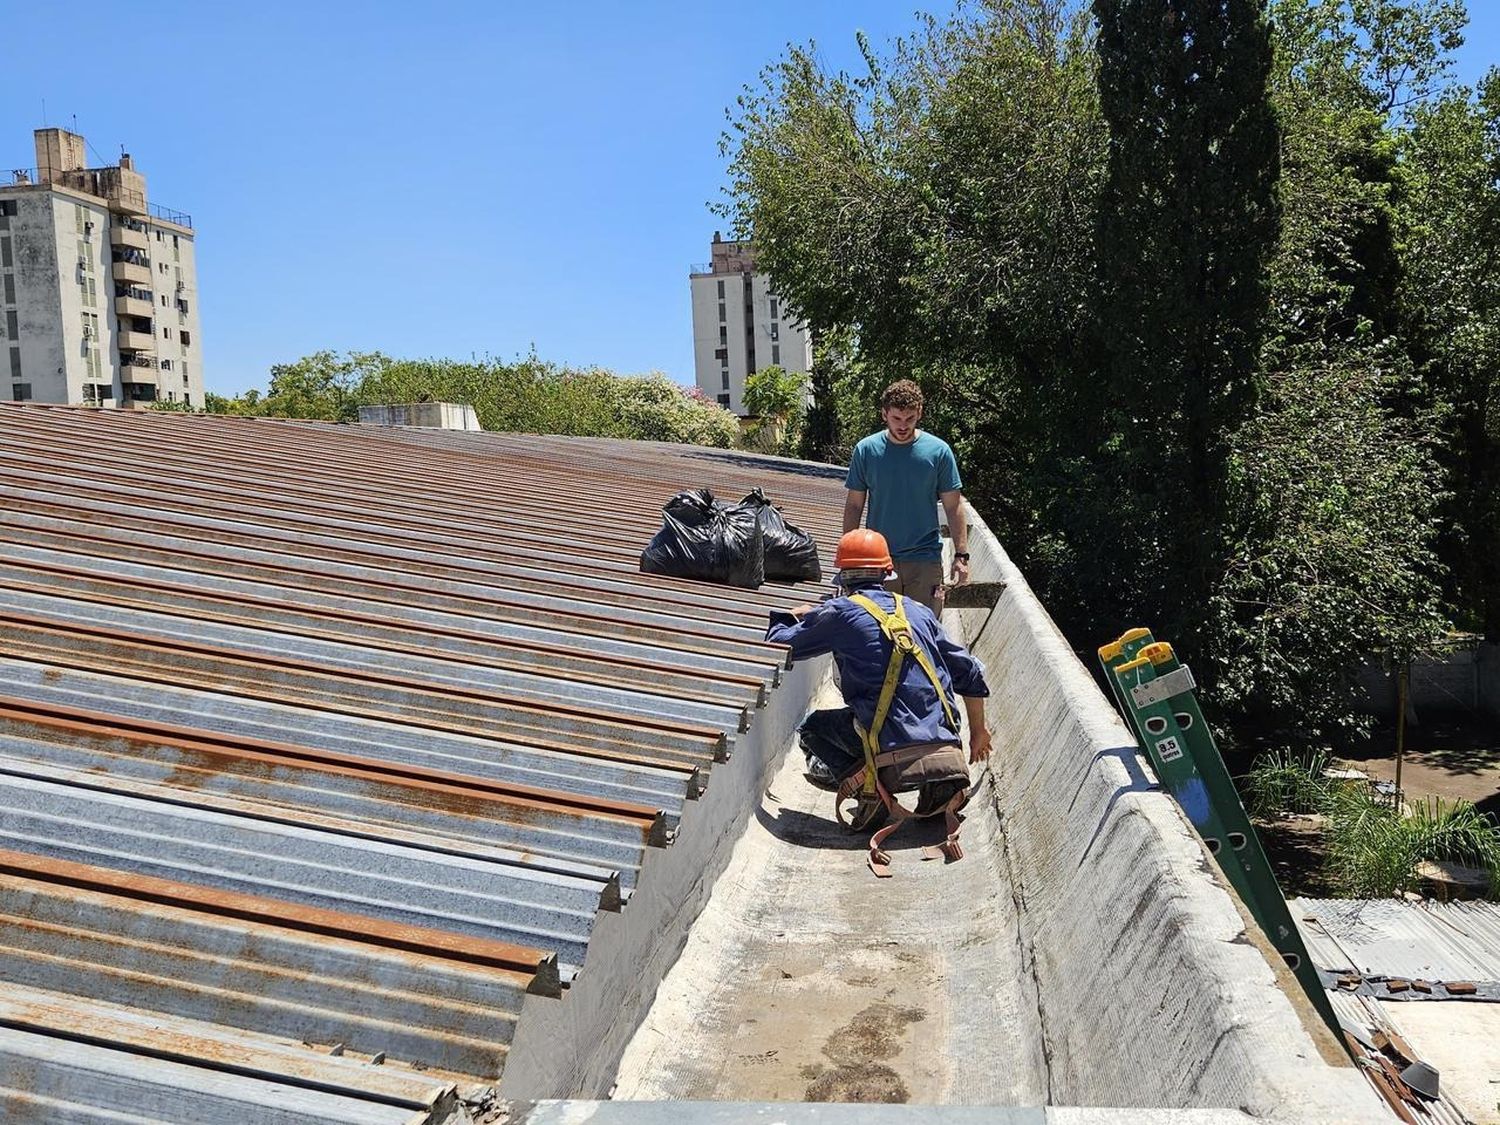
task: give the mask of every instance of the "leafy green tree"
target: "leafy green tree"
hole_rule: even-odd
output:
[[[747,413],[756,420],[752,435],[761,441],[766,441],[758,435],[771,435],[774,439],[774,452],[792,456],[798,448],[803,421],[807,411],[808,377],[804,374],[787,371],[778,365],[769,365],[752,373],[747,378],[742,402]],[[762,444],[761,448],[770,449],[770,445]]]
[[[1454,597],[1465,625],[1500,640],[1500,72],[1492,71],[1474,92],[1460,86],[1413,110],[1410,130],[1401,138],[1399,228],[1406,255],[1409,302],[1429,358],[1425,373],[1438,398],[1448,407],[1446,464],[1453,498],[1447,509],[1452,528],[1443,553],[1454,574]]]
[[[1104,127],[1098,112],[1089,21],[1079,5],[1055,0],[993,0],[978,17],[924,22],[918,35],[880,60],[866,43],[864,74],[825,73],[811,48],[793,48],[742,96],[723,148],[731,163],[727,214],[743,233],[753,233],[778,290],[819,341],[838,343],[814,363],[815,408],[834,407],[810,433],[837,433],[836,454],[879,426],[879,389],[899,377],[916,378],[928,392],[927,426],[953,442],[964,462],[968,492],[1025,566],[1043,549],[1038,508],[1067,505],[1056,482],[1071,472],[1094,410],[1086,408],[1094,381],[1083,360],[1093,301],[1094,206],[1104,166]],[[1032,568],[1045,596],[1063,567]]]
[[[486,430],[640,439],[733,447],[740,431],[733,414],[659,375],[630,378],[595,369],[577,370],[545,363],[533,354],[514,361],[395,360],[378,353],[319,353],[273,368],[269,392],[262,397],[255,389],[231,400],[211,395],[207,407],[211,412],[338,421],[356,421],[360,405],[445,401],[470,404]]]
[[[1278,241],[1280,133],[1271,100],[1272,44],[1262,4],[1253,0],[1094,0],[1098,34],[1100,106],[1109,127],[1109,173],[1099,208],[1100,334],[1113,423],[1120,430],[1119,480],[1133,497],[1149,497],[1149,504],[1131,504],[1130,563],[1151,579],[1133,608],[1192,653],[1202,652],[1203,612],[1226,553],[1223,535],[1230,433],[1255,403],[1257,359],[1268,305],[1265,269]]]

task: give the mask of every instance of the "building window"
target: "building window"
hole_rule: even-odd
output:
[[[0,266],[7,269],[11,268],[13,264],[12,253],[12,243],[10,237],[0,238]]]
[[[12,340],[19,340],[18,319],[18,313],[14,310],[10,310],[5,313],[6,333],[7,337]]]
[[[772,365],[780,365],[781,360],[779,344],[773,343],[772,348]]]
[[[9,217],[16,217],[18,213],[17,209],[18,205],[16,200],[0,200],[0,216]]]
[[[172,361],[169,359],[162,359],[160,362],[161,369],[170,371],[172,368]]]
[[[168,298],[164,293],[161,297],[161,303],[164,308],[168,305]]]
[[[163,241],[163,233],[160,229],[156,229],[155,234],[156,240],[159,242]]]
[[[16,304],[16,294],[13,274],[5,273],[3,279],[3,292],[5,303],[10,304]]]
[[[768,297],[769,305],[770,317],[774,320],[778,318],[778,299],[773,296]]]
[[[183,402],[185,406],[192,407],[192,401],[190,395],[184,392],[183,397]]]
[[[22,377],[21,358],[19,347],[11,347],[10,352],[10,371],[12,379],[18,379]]]
[[[730,395],[726,393],[722,393],[717,396],[717,400],[720,405],[726,408],[730,407],[731,399]]]
[[[163,339],[171,339],[171,329],[168,327],[163,327]]]
[[[112,383],[100,383],[97,388],[98,397],[102,400],[112,400],[114,396],[114,389]]]
[[[725,283],[722,279],[717,282],[717,297],[722,302],[725,298]]]
[[[720,325],[719,330],[719,340],[721,348],[727,348],[727,327],[724,325]]]
[[[190,333],[185,330],[180,330],[179,334],[181,345],[185,348],[189,347],[191,343]]]
[[[718,318],[720,323],[724,323],[727,319],[725,302],[721,301],[718,304]]]
[[[773,321],[770,326],[770,337],[773,342],[779,340],[779,324]]]
[[[12,393],[13,401],[26,401],[32,399],[32,391],[30,383],[17,383],[12,385]]]

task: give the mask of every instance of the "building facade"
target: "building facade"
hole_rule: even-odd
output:
[[[56,128],[35,131],[36,168],[0,174],[0,399],[132,408],[160,401],[201,407],[205,401],[193,230],[190,216],[148,203],[145,178],[125,154],[116,166],[87,168],[84,137]]]
[[[774,365],[792,372],[810,373],[812,362],[811,336],[806,328],[788,316],[767,275],[756,272],[754,243],[743,241],[726,241],[715,231],[710,262],[694,268],[690,276],[693,321],[696,382],[703,394],[742,416],[746,376],[761,368]]]

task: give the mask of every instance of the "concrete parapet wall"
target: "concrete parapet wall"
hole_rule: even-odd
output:
[[[1342,1058],[1299,994],[1300,1015],[1284,988],[1297,988],[1258,933],[1248,933],[1245,916],[1179,809],[1144,771],[1134,740],[991,533],[977,522],[969,539],[974,581],[1005,581],[1009,586],[975,645],[994,690],[988,711],[996,746],[993,799],[1000,821],[1040,1025],[1049,1103],[1064,1105],[1240,1108],[1258,1116],[1281,1114],[1377,1119],[1382,1109],[1365,1082]],[[982,627],[985,610],[965,610],[954,626],[971,637]]]
[[[1426,713],[1471,714],[1478,711],[1500,718],[1500,643],[1480,643],[1445,654],[1418,657],[1411,664],[1408,684],[1409,718],[1419,720]],[[1397,676],[1395,671],[1378,664],[1369,664],[1359,670],[1358,683],[1363,695],[1361,702],[1364,710],[1383,719],[1394,720],[1397,703]]]

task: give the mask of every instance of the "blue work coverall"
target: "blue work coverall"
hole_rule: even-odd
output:
[[[822,603],[798,620],[787,612],[773,611],[765,639],[790,646],[794,660],[831,653],[840,672],[840,684],[847,710],[816,712],[803,725],[803,746],[825,762],[836,778],[842,779],[865,763],[857,740],[841,736],[851,714],[866,731],[871,727],[893,648],[870,613],[845,596]],[[959,730],[950,722],[932,684],[916,660],[908,658],[879,738],[881,751],[919,744],[962,744]],[[956,712],[959,705],[954,695],[983,698],[990,696],[982,664],[961,645],[947,637],[936,617],[924,606],[907,597],[903,603],[913,639],[926,651]],[[874,583],[849,591],[865,595],[886,612],[894,611],[894,595]]]

